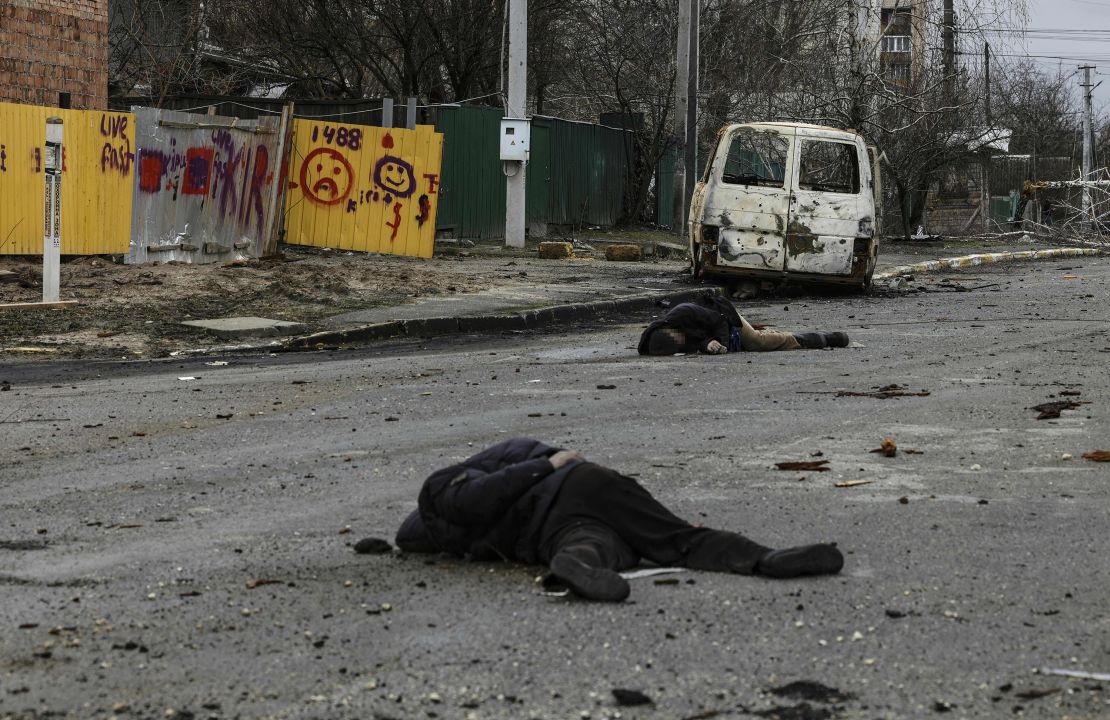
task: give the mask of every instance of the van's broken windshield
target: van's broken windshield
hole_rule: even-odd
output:
[[[743,127],[732,135],[722,179],[727,184],[755,185],[782,188],[784,184],[785,170],[788,147],[788,140],[777,132],[771,131],[757,131]]]

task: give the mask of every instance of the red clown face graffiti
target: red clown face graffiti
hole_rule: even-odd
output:
[[[323,205],[333,205],[343,202],[351,192],[353,183],[353,171],[347,159],[339,152],[330,148],[317,148],[308,155],[302,164],[300,172],[300,187],[308,199]]]
[[[375,165],[373,179],[374,183],[396,198],[406,198],[412,195],[416,188],[416,182],[411,164],[395,156],[385,155]]]

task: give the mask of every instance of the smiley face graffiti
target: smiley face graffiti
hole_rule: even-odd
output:
[[[327,206],[339,204],[345,200],[352,190],[354,175],[350,164],[342,154],[332,148],[317,148],[307,155],[301,166],[300,175],[300,187],[307,198],[319,204]]]
[[[395,198],[407,198],[415,192],[416,188],[415,178],[411,164],[395,156],[385,155],[375,165],[373,176],[373,182]]]

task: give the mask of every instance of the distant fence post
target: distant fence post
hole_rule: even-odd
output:
[[[406,109],[406,128],[410,130],[416,130],[417,98],[413,97],[409,97],[407,100]]]
[[[386,128],[393,128],[394,102],[392,98],[383,98],[382,103],[382,108],[381,127]]]

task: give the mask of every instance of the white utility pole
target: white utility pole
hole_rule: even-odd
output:
[[[527,0],[510,0],[509,12],[508,86],[506,104],[506,117],[524,119],[527,111]],[[526,161],[508,163],[506,167],[514,166],[516,172],[506,177],[506,215],[505,242],[506,246],[521,248],[525,247],[526,226],[525,220],[526,198]]]
[[[1093,66],[1085,65],[1078,68],[1084,71],[1084,81],[1082,85],[1084,89],[1083,151],[1082,158],[1082,178],[1084,182],[1089,181],[1093,163],[1092,156],[1091,134],[1092,130],[1092,95],[1091,72]],[[1085,184],[1082,190],[1082,209],[1084,222],[1089,223],[1092,219],[1092,206],[1090,188]]]
[[[48,118],[46,129],[47,145],[44,149],[46,156],[43,163],[46,188],[46,211],[44,227],[42,292],[42,303],[47,304],[58,303],[60,299],[61,195],[60,194],[63,169],[63,126],[60,118]]]
[[[674,138],[680,149],[675,162],[672,210],[673,214],[673,231],[679,235],[685,235],[687,228],[687,215],[697,173],[697,98],[699,83],[698,64],[700,0],[679,0],[679,6],[675,90]]]

